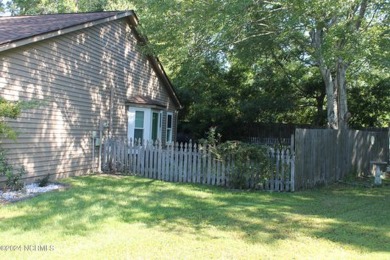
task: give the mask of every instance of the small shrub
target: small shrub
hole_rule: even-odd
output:
[[[12,165],[9,164],[7,158],[6,159],[6,154],[5,150],[0,148],[0,175],[6,176],[13,172],[13,168]]]
[[[48,185],[50,177],[50,174],[49,174],[43,178],[39,180],[38,185],[40,187],[46,187]]]
[[[9,190],[19,190],[23,188],[24,184],[21,180],[21,177],[26,174],[26,171],[23,165],[16,174],[15,172],[14,174],[14,169],[12,165],[8,163],[5,150],[0,148],[0,175],[5,176],[6,176],[6,184],[5,188]]]
[[[17,173],[9,172],[7,172],[6,177],[7,177],[6,184],[6,188],[12,191],[15,191],[20,190],[24,187],[24,183],[21,181],[21,177],[27,173],[24,167],[23,165]]]

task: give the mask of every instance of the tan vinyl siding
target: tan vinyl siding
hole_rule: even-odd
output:
[[[45,101],[41,107],[26,111],[16,120],[10,120],[10,124],[20,133],[16,142],[3,140],[3,147],[7,149],[9,160],[16,165],[24,164],[30,176],[53,174],[61,176],[86,173],[97,169],[98,155],[98,147],[92,147],[91,133],[98,130],[100,119],[111,124],[104,134],[119,137],[127,137],[127,114],[125,105],[126,99],[133,95],[146,95],[167,105],[170,110],[176,109],[148,61],[137,49],[136,40],[128,26],[125,19],[121,19],[14,49],[0,53],[0,95],[9,100],[21,100],[40,99]],[[92,155],[93,148],[95,156]],[[109,128],[112,132],[108,133]]]

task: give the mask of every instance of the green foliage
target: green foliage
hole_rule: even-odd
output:
[[[374,86],[373,82],[366,77],[362,79],[361,74],[378,74],[384,80],[389,67],[389,31],[389,4],[387,0],[360,1],[318,0],[309,1],[295,0],[267,1],[240,0],[222,1],[201,0],[197,1],[105,0],[59,0],[55,1],[43,0],[14,0],[10,8],[14,14],[33,14],[66,12],[135,9],[142,24],[139,29],[147,36],[150,42],[147,50],[158,55],[173,83],[178,88],[179,96],[185,108],[179,115],[181,122],[185,122],[188,128],[192,130],[196,139],[202,137],[209,127],[216,125],[222,133],[229,131],[231,121],[238,125],[242,122],[262,122],[311,124],[324,126],[327,119],[326,106],[334,101],[325,96],[326,85],[319,67],[327,68],[335,84],[337,76],[336,72],[340,64],[346,65],[346,86],[352,117],[351,126],[358,127],[373,125],[382,125],[386,118],[386,110],[381,111],[371,106],[368,114],[357,105],[365,103],[357,93],[367,86]],[[316,45],[314,32],[320,36]],[[380,118],[377,122],[373,122],[372,118]]]
[[[13,169],[12,165],[10,165],[6,157],[6,153],[4,149],[0,148],[0,175],[7,176],[8,176],[13,173]]]
[[[10,118],[15,119],[20,115],[21,111],[21,105],[19,104],[21,103],[8,101],[1,97],[0,98],[0,116],[2,117],[6,117]]]
[[[204,133],[212,126],[217,126],[220,131],[224,132],[224,130],[229,128],[230,122],[239,120],[239,101],[241,97],[242,89],[236,87],[242,84],[242,73],[231,70],[228,72],[219,67],[218,61],[210,60],[205,60],[198,68],[198,72],[194,74],[190,73],[191,64],[188,62],[178,76],[175,81],[177,85],[180,98],[184,104],[188,104],[184,108],[179,114],[181,121],[188,122],[188,126],[195,135],[194,138],[196,139],[204,137]]]
[[[92,12],[112,10],[129,10],[134,8],[134,4],[127,0],[60,0],[53,1],[51,0],[14,0],[10,1],[7,1],[7,9],[11,14],[16,15],[27,15],[46,14],[61,13],[84,12]],[[1,10],[1,1],[0,3],[0,12]]]
[[[237,141],[228,141],[220,144],[221,135],[217,133],[216,128],[212,127],[207,134],[208,134],[207,139],[202,142],[207,145],[210,152],[215,156],[216,160],[225,161],[229,160],[234,162],[232,165],[229,181],[230,188],[237,189],[241,189],[248,188],[248,186],[255,188],[261,187],[265,180],[269,178],[272,172],[272,163],[269,157],[267,148],[262,146],[249,144]],[[250,183],[253,185],[248,185]]]
[[[1,97],[0,98],[0,138],[6,138],[16,140],[18,134],[10,127],[8,125],[5,121],[6,118],[12,119],[16,119],[21,113],[24,110],[36,108],[46,103],[42,100],[20,101],[15,102],[13,101],[9,101]]]
[[[21,190],[24,186],[24,182],[21,180],[22,176],[26,174],[27,173],[23,165],[16,173],[12,172],[7,172],[5,176],[7,177],[6,184],[6,188],[12,191],[14,191]]]
[[[7,138],[15,140],[17,136],[16,132],[10,127],[7,124],[4,120],[6,118],[16,119],[20,114],[22,109],[21,107],[21,103],[8,101],[1,97],[0,98],[0,137]]]
[[[227,3],[223,1],[198,1],[190,5],[190,1],[183,1],[178,5],[172,1],[159,2],[145,1],[135,1],[150,7],[146,9],[139,9],[140,18],[148,17],[143,23],[143,27],[164,64],[173,77],[174,85],[179,86],[180,96],[186,108],[180,115],[182,121],[188,122],[199,137],[212,125],[217,125],[222,132],[230,128],[225,126],[226,122],[281,122],[308,123],[322,126],[326,124],[326,110],[325,83],[318,67],[321,60],[330,70],[335,80],[336,63],[341,61],[348,65],[347,77],[364,63],[383,67],[387,61],[384,40],[382,34],[388,27],[381,17],[388,19],[386,6],[380,1],[370,2],[364,12],[359,1],[342,2],[333,0],[305,2],[300,0],[271,2],[248,1],[242,0]],[[312,33],[316,30],[321,30],[323,38],[320,46],[315,47]],[[231,80],[231,71],[238,81]],[[209,2],[211,6],[204,8],[205,2]],[[360,9],[365,16],[359,18]],[[352,83],[347,81],[347,88],[351,87]],[[209,60],[214,61],[210,68]]]
[[[16,102],[8,101],[1,97],[0,98],[0,139],[5,138],[13,140],[16,140],[17,134],[5,121],[6,118],[11,119],[16,119],[21,113],[23,109],[29,109],[37,107],[44,103],[41,101],[24,101]],[[20,178],[27,173],[23,165],[15,174],[15,170],[11,164],[7,161],[5,150],[0,147],[0,175],[6,176],[6,188],[12,190],[17,190],[22,189],[24,185]]]
[[[48,175],[38,181],[38,186],[40,187],[44,187],[48,185],[50,177],[50,174],[48,174]]]
[[[98,0],[80,0],[76,1],[72,0],[58,0],[54,1],[50,0],[13,0],[12,2],[8,1],[7,7],[10,12],[15,15],[31,15],[42,14],[65,13],[77,12],[100,11],[104,11],[109,2],[116,2],[118,1]]]
[[[267,148],[255,145],[253,145],[236,141],[228,141],[218,146],[218,153],[220,158],[233,158],[234,165],[229,179],[230,187],[237,189],[248,188],[248,182],[255,182],[254,187],[258,188],[261,187],[265,180],[269,178],[272,172],[271,162],[267,152]]]
[[[26,174],[26,171],[23,165],[15,174],[15,170],[14,168],[8,161],[6,157],[6,153],[4,149],[0,149],[0,177],[1,175],[6,177],[6,184],[5,188],[12,191],[21,189],[24,187],[24,183],[21,181],[21,177]]]
[[[350,110],[352,115],[350,120],[351,126],[357,127],[387,127],[390,120],[390,77],[379,81],[370,85],[357,86],[350,89]]]

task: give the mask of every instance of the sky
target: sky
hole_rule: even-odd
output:
[[[5,16],[10,15],[10,13],[6,13],[8,12],[4,13],[0,12],[0,16]],[[4,7],[5,5],[7,1],[8,0],[1,0],[1,2],[3,3]]]

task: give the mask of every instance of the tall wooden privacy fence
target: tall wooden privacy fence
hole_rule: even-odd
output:
[[[371,131],[349,130],[315,129],[296,129],[295,134],[295,152],[296,158],[295,165],[296,165],[295,186],[296,190],[301,189],[310,188],[322,184],[328,184],[333,183],[343,178],[348,174],[355,174],[357,173],[370,174],[370,161],[379,161],[388,162],[389,158],[389,135],[388,131]]]
[[[205,146],[189,143],[180,144],[176,143],[164,147],[160,144],[143,142],[143,144],[137,144],[131,141],[112,139],[107,139],[103,142],[102,153],[102,168],[103,172],[131,174],[164,181],[175,182],[201,183],[210,185],[231,187],[235,172],[234,158],[228,157],[223,160],[219,159]],[[294,157],[290,149],[278,150],[271,148],[268,151],[269,159],[272,163],[272,169],[271,173],[265,181],[258,177],[262,174],[255,171],[245,177],[245,188],[260,189],[275,191],[294,191]]]

